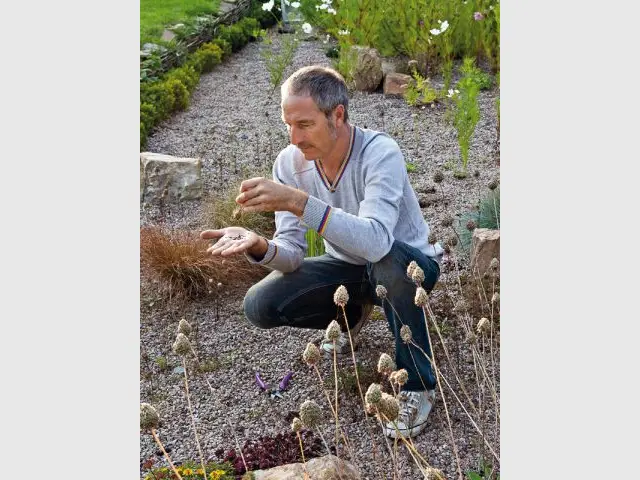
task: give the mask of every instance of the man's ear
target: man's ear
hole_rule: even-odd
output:
[[[334,124],[337,128],[341,128],[344,124],[344,111],[345,113],[344,105],[340,104],[334,109],[333,113],[332,111],[333,116]]]

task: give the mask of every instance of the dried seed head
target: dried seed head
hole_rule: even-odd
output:
[[[430,232],[428,238],[428,242],[430,245],[434,245],[437,241],[437,237],[435,233],[436,232]]]
[[[389,374],[396,369],[396,365],[392,358],[386,353],[382,353],[379,359],[377,368],[379,372],[385,375]]]
[[[450,227],[452,226],[454,222],[454,218],[450,215],[446,215],[443,219],[441,223],[442,226],[446,228],[446,227]]]
[[[400,330],[400,335],[402,340],[406,343],[410,343],[412,340],[412,333],[410,327],[407,325],[403,325]]]
[[[291,427],[292,427],[293,432],[299,432],[303,429],[303,425],[301,420],[297,417],[296,416],[293,420]]]
[[[308,401],[303,402],[300,408],[300,418],[304,426],[311,429],[319,425],[321,419],[323,415],[320,406],[315,402],[311,400],[306,400]]]
[[[436,183],[439,183],[443,181],[444,179],[444,175],[441,171],[437,171],[434,175],[433,177],[433,181]]]
[[[180,320],[178,327],[178,333],[182,333],[186,336],[188,337],[192,331],[192,327],[184,318]]]
[[[446,239],[445,244],[448,245],[450,247],[454,247],[458,244],[458,240],[456,236],[455,235],[451,235]]]
[[[307,365],[311,366],[317,364],[321,357],[320,352],[318,348],[315,344],[309,342],[306,347],[304,351],[302,356],[303,360]]]
[[[408,379],[408,373],[406,369],[401,369],[395,372],[395,381],[401,386],[407,383]]]
[[[425,480],[445,480],[445,478],[444,474],[441,470],[431,467],[426,467],[425,472]]]
[[[178,333],[175,341],[172,347],[173,352],[178,355],[183,356],[188,355],[191,351],[191,346],[187,336],[182,333]]]
[[[382,396],[381,385],[374,383],[369,386],[369,387],[365,395],[365,399],[367,403],[374,405],[380,402]]]
[[[383,392],[380,402],[377,406],[380,412],[386,419],[390,421],[394,421],[397,419],[399,412],[399,405],[398,400],[394,397],[388,394]]]
[[[446,241],[443,248],[445,253],[450,254],[451,252],[451,247]]]
[[[471,232],[477,228],[477,225],[475,221],[473,220],[469,220],[466,225],[467,230],[471,231]]]
[[[488,184],[488,188],[493,191],[494,190],[499,186],[499,183],[498,179],[494,179]]]
[[[424,281],[425,277],[424,272],[421,267],[420,268],[417,264],[413,270],[411,277],[412,281],[418,285],[422,283]]]
[[[328,326],[325,333],[325,338],[330,341],[336,341],[340,337],[341,331],[340,327],[337,321],[336,320],[332,320]]]
[[[500,298],[500,296],[498,292],[494,293],[491,299],[492,304],[493,303],[495,303],[499,302]]]
[[[349,295],[347,289],[342,285],[340,285],[336,290],[334,294],[334,303],[339,306],[344,307],[347,303],[349,300]]]
[[[376,288],[376,294],[379,298],[384,299],[386,298],[387,294],[387,289],[382,285],[377,285]]]
[[[478,334],[482,334],[488,332],[490,329],[490,324],[489,320],[485,317],[482,317],[478,323],[477,326],[476,330]]]
[[[155,408],[151,405],[147,403],[140,403],[140,428],[143,430],[148,430],[158,428],[159,424],[159,416]]]
[[[407,269],[407,276],[410,278],[412,278],[414,270],[418,266],[416,262],[415,261],[411,261],[408,266]]]
[[[423,287],[418,287],[416,291],[416,293],[414,301],[416,305],[420,307],[424,307],[427,304],[428,300],[428,296],[426,292]]]

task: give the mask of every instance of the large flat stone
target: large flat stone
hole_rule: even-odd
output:
[[[196,158],[181,158],[168,155],[149,152],[142,152],[140,156],[141,168],[141,201],[146,202],[191,200],[201,198],[203,187],[201,176],[201,160]]]

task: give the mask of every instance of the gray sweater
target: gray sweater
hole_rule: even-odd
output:
[[[428,245],[429,227],[422,215],[415,192],[410,185],[403,156],[396,142],[386,134],[353,126],[352,130],[351,147],[331,186],[318,161],[307,161],[295,145],[290,145],[280,152],[273,166],[273,180],[308,192],[309,198],[301,218],[289,212],[275,212],[276,231],[262,260],[258,262],[248,254],[248,260],[282,272],[295,271],[302,262],[307,250],[305,235],[307,228],[313,229],[324,238],[325,253],[349,263],[361,265],[378,261],[390,251],[393,241],[397,239],[421,251],[439,263],[444,252],[440,244]]]

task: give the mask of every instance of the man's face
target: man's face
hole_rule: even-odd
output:
[[[291,143],[297,146],[302,152],[307,160],[312,160],[326,157],[333,148],[337,137],[336,132],[336,124],[342,126],[341,114],[342,106],[338,106],[331,114],[329,119],[319,109],[311,97],[307,96],[300,96],[288,95],[283,98],[282,105],[282,117],[287,126]]]

